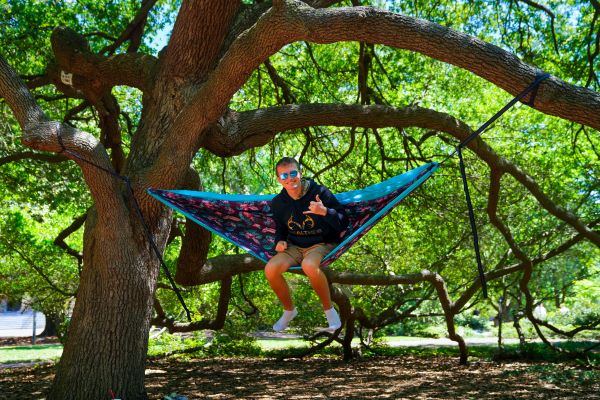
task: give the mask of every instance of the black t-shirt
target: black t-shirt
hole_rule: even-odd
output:
[[[300,247],[306,248],[319,243],[339,243],[344,232],[348,225],[348,218],[343,207],[327,187],[319,184],[310,179],[308,192],[299,199],[295,200],[290,197],[284,189],[272,199],[271,207],[276,224],[275,244],[279,241],[283,240]],[[303,214],[304,211],[308,211],[310,202],[315,200],[317,195],[328,210],[325,216],[318,215],[313,213]]]

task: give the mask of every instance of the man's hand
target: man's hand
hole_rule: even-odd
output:
[[[282,252],[286,250],[288,246],[287,242],[285,241],[279,241],[276,245],[275,250],[278,252]]]
[[[304,211],[303,214],[310,214],[310,213],[319,215],[323,216],[327,215],[327,209],[323,204],[319,197],[319,195],[316,195],[315,201],[311,201],[309,206],[309,210],[308,211]]]

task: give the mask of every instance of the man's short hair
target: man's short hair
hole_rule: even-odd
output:
[[[286,165],[294,164],[298,169],[300,169],[300,165],[298,161],[294,158],[290,157],[283,157],[277,162],[276,167],[275,166],[276,172],[279,166]]]

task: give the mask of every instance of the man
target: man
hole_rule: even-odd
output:
[[[303,179],[299,164],[294,158],[284,157],[276,165],[277,178],[283,189],[272,201],[271,207],[276,223],[275,245],[276,255],[270,259],[265,268],[265,273],[270,285],[284,307],[283,315],[273,326],[274,331],[281,331],[287,328],[292,319],[298,314],[293,304],[288,285],[282,274],[291,266],[300,265],[305,273],[322,304],[329,325],[328,330],[335,331],[341,327],[341,322],[338,314],[332,306],[328,282],[325,275],[320,268],[321,260],[336,246],[348,224],[348,219],[343,207],[326,186],[317,184],[313,180]]]

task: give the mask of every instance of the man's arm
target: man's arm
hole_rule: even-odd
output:
[[[349,221],[345,208],[337,199],[332,193],[329,189],[323,186],[323,188],[320,194],[320,198],[323,204],[327,208],[327,212],[325,216],[323,216],[324,220],[332,227],[336,230],[340,232],[346,229],[348,225]]]
[[[285,250],[285,247],[281,250],[277,250],[277,245],[281,242],[285,242],[287,248],[287,237],[288,231],[287,226],[283,224],[281,216],[282,214],[282,210],[280,206],[274,198],[274,200],[271,205],[271,207],[273,214],[273,218],[275,222],[275,235],[274,240],[276,251],[281,251]]]

